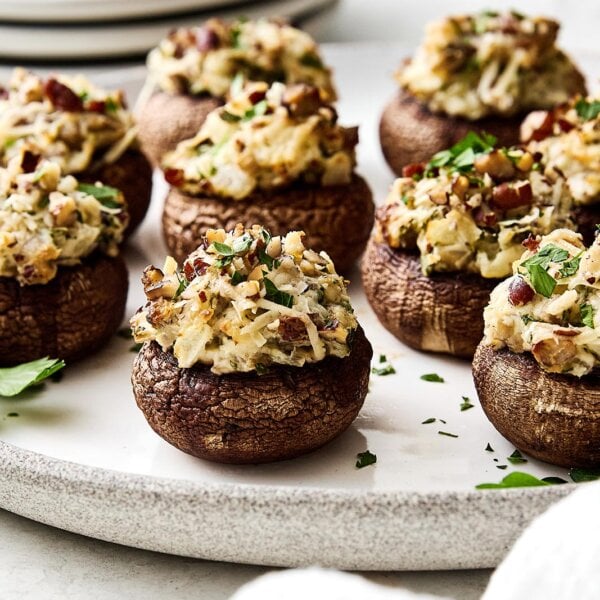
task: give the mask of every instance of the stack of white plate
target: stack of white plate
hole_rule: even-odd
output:
[[[3,0],[0,4],[0,58],[43,61],[83,59],[107,59],[144,54],[174,27],[197,24],[207,18],[217,16],[226,18],[272,16],[279,16],[298,21],[337,0],[264,0],[260,1],[242,0]]]

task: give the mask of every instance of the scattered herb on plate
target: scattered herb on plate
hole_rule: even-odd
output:
[[[435,373],[430,373],[422,375],[421,375],[420,379],[424,381],[431,382],[437,382],[441,383],[445,382],[444,378]]]
[[[8,397],[17,395],[27,388],[39,384],[65,366],[64,361],[57,359],[53,359],[46,357],[12,367],[6,368],[0,368],[0,396]]]
[[[364,452],[357,454],[357,460],[355,466],[359,469],[377,463],[377,456],[368,450]]]
[[[428,418],[421,423],[422,424],[430,424],[435,422],[436,420],[436,418]]]
[[[465,396],[462,396],[462,402],[460,405],[460,411],[462,412],[474,407],[469,398]]]
[[[547,477],[543,477],[541,480],[548,483],[553,484],[564,484],[568,483],[565,479],[558,477],[553,476],[549,476]]]
[[[494,452],[494,450],[491,446],[490,443],[487,443],[487,445],[485,449],[485,451],[490,452]]]
[[[459,436],[455,434],[449,432],[443,431],[439,430],[441,431],[438,431],[438,434],[441,435],[453,438],[458,438]]]
[[[391,374],[395,374],[396,372],[395,368],[392,365],[388,364],[381,367],[373,367],[372,369],[372,373],[376,375],[383,376],[389,375]]]
[[[572,468],[569,472],[570,479],[576,483],[584,482],[593,481],[600,479],[600,468],[594,469]]]
[[[522,456],[521,452],[517,449],[515,449],[515,451],[506,459],[512,464],[518,464],[527,463],[528,461],[527,459]]]
[[[496,468],[502,470],[503,470],[507,469],[508,465],[496,465]]]
[[[551,485],[553,482],[540,479],[527,473],[516,471],[507,475],[498,483],[484,483],[474,486],[478,489],[500,489],[524,487],[544,486]]]
[[[18,412],[9,412],[7,415],[7,417],[18,417],[20,416]]]

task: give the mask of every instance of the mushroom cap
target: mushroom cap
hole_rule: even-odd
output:
[[[496,350],[482,343],[477,349],[473,363],[473,376],[481,404],[488,418],[497,430],[519,449],[536,458],[557,465],[567,467],[596,467],[600,465],[600,376],[590,375],[579,378],[572,376],[548,373],[542,370],[531,355],[514,353],[508,349]]]
[[[381,117],[379,129],[381,147],[385,158],[393,172],[400,177],[402,168],[409,164],[427,162],[436,152],[449,148],[464,137],[470,131],[490,133],[497,137],[499,146],[511,146],[519,143],[520,125],[524,115],[512,117],[488,117],[474,121],[430,111],[427,106],[404,89],[400,89],[385,107]]]
[[[300,183],[286,189],[267,191],[257,191],[245,199],[236,201],[226,198],[189,196],[173,187],[166,198],[162,221],[164,237],[169,250],[180,263],[198,246],[202,237],[209,228],[233,229],[238,222],[247,227],[260,223],[273,235],[283,235],[292,230],[303,230],[306,234],[305,246],[317,251],[325,250],[330,256],[339,272],[347,272],[364,250],[374,221],[374,207],[371,190],[363,178],[355,174],[349,184],[334,186],[316,186]]]
[[[107,342],[119,327],[124,315],[128,286],[128,273],[122,257],[108,257],[98,254],[83,259],[82,264],[71,267],[59,267],[56,277],[44,285],[20,286],[16,279],[4,277],[0,278],[0,365],[9,366],[49,356],[70,362],[91,354]]]
[[[587,247],[593,244],[598,230],[596,225],[600,224],[600,201],[593,204],[574,206],[571,211],[571,217],[575,223],[577,228],[577,231],[582,234],[584,243]]]
[[[223,104],[223,100],[209,96],[195,96],[184,94],[170,94],[157,90],[141,108],[137,116],[139,128],[138,137],[145,152],[154,166],[159,166],[164,154],[174,149],[180,141],[194,137],[210,112]]]
[[[128,149],[119,159],[113,163],[102,165],[99,169],[82,173],[76,176],[82,181],[93,183],[100,181],[104,184],[118,189],[122,192],[125,199],[130,217],[130,222],[124,233],[125,237],[131,235],[144,218],[150,203],[152,191],[152,167],[146,157],[141,151],[134,149]]]
[[[490,293],[500,280],[486,279],[474,274],[462,273],[437,273],[429,277],[422,274],[418,253],[395,249],[371,239],[368,244],[361,265],[363,284],[368,300],[383,326],[404,343],[415,349],[448,354],[466,358],[472,357],[483,335],[483,311],[489,300]]]
[[[272,366],[266,374],[258,376],[255,372],[218,375],[211,372],[209,366],[199,365],[189,368],[180,368],[171,352],[164,352],[156,342],[146,342],[134,362],[132,377],[133,390],[136,401],[152,428],[168,442],[186,453],[216,462],[240,464],[269,462],[296,457],[320,447],[346,430],[355,418],[362,406],[367,393],[372,349],[361,328],[356,333],[350,355],[344,358],[329,357],[321,361],[299,367]]]

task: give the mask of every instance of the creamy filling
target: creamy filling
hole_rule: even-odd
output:
[[[128,223],[128,215],[122,194],[118,190],[99,184],[81,184],[72,175],[62,176],[59,165],[26,152],[23,156],[12,159],[6,168],[0,169],[0,277],[15,277],[21,285],[45,284],[54,278],[59,267],[76,265],[86,256],[97,250],[111,256],[117,255],[123,232]]]
[[[199,247],[184,263],[180,271],[172,258],[167,258],[163,270],[148,266],[142,280],[148,301],[130,321],[136,342],[156,341],[165,351],[171,351],[183,369],[198,364],[210,365],[213,372],[218,374],[255,371],[260,375],[271,366],[280,365],[300,366],[320,361],[329,356],[342,358],[350,354],[352,337],[358,326],[348,297],[345,280],[335,272],[335,267],[325,252],[317,253],[303,246],[303,232],[292,232],[283,237],[273,237],[259,225],[246,230],[240,224],[233,231],[209,230]]]
[[[514,266],[514,275],[498,285],[492,293],[489,306],[485,310],[485,343],[496,349],[507,347],[515,353],[531,353],[542,369],[548,372],[570,374],[581,378],[600,365],[600,244],[597,240],[588,250],[583,244],[580,236],[572,231],[561,229],[540,238],[528,240],[528,250]]]
[[[434,111],[475,120],[490,115],[508,116],[539,108],[549,108],[567,101],[572,94],[584,92],[584,82],[573,63],[555,44],[559,26],[554,20],[538,17],[528,17],[515,13],[487,13],[451,17],[427,25],[424,41],[413,58],[399,71],[398,80],[402,86]]]
[[[317,44],[308,34],[277,20],[236,21],[229,23],[213,18],[200,27],[175,30],[148,54],[149,83],[169,93],[208,94],[217,97],[225,97],[236,76],[241,75],[247,80],[273,82],[278,81],[288,84],[305,83],[319,88],[324,98],[329,101],[336,100],[330,70],[323,64]]]
[[[578,97],[550,111],[536,111],[526,118],[521,129],[522,138],[531,152],[539,153],[547,171],[557,171],[566,178],[567,185],[576,204],[587,205],[600,201],[600,101]]]
[[[249,84],[224,106],[210,113],[196,136],[180,143],[174,151],[166,155],[163,162],[167,181],[191,194],[220,196],[237,200],[243,199],[256,190],[280,189],[297,181],[327,186],[350,183],[355,163],[355,146],[358,140],[357,128],[343,128],[337,124],[337,113],[332,106],[323,102],[317,89],[303,84],[288,86],[278,83],[269,86],[263,82]]]
[[[392,247],[419,251],[423,274],[461,271],[474,273],[486,278],[505,278],[512,272],[512,264],[523,252],[522,242],[530,235],[546,234],[558,227],[575,228],[569,217],[572,202],[563,178],[556,174],[551,178],[542,173],[532,154],[518,148],[493,149],[494,140],[490,136],[482,138],[473,133],[450,149],[439,153],[426,165],[410,165],[404,169],[404,176],[396,180],[384,205],[378,210],[376,224],[376,239]]]
[[[106,91],[94,86],[82,76],[68,77],[62,75],[43,79],[21,68],[17,68],[13,72],[7,88],[0,99],[0,161],[5,165],[24,149],[28,149],[58,164],[64,174],[73,174],[94,169],[104,164],[115,162],[130,147],[136,143],[136,127],[131,113],[126,109],[122,91]]]

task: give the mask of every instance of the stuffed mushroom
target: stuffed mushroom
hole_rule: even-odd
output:
[[[127,109],[122,91],[106,91],[93,85],[82,76],[53,75],[45,79],[18,67],[13,72],[7,88],[3,90],[0,99],[0,164],[4,165],[25,150],[57,163],[64,175],[73,174],[81,181],[92,183],[98,181],[121,191],[125,197],[129,213],[129,225],[126,234],[131,233],[141,222],[149,206],[152,183],[152,170],[150,164],[138,147],[137,128],[131,113]]]
[[[116,331],[123,317],[127,293],[127,270],[119,254],[119,246],[128,221],[126,206],[121,193],[98,184],[81,183],[71,175],[63,176],[59,165],[26,152],[11,159],[6,168],[0,168],[0,365],[8,366],[48,356],[58,357],[68,362],[84,357],[102,346]]]
[[[301,84],[289,86],[256,82],[248,85],[224,106],[212,112],[194,138],[181,142],[173,152],[166,155],[163,164],[166,179],[172,186],[164,207],[163,226],[166,243],[171,253],[180,261],[196,248],[207,230],[216,226],[231,230],[239,221],[247,227],[260,222],[276,236],[293,229],[301,229],[306,232],[308,246],[327,252],[340,272],[346,272],[363,251],[373,225],[374,207],[370,190],[365,180],[355,173],[355,146],[358,141],[357,128],[344,128],[339,125],[334,107],[323,101],[317,88]]]
[[[239,224],[233,231],[209,230],[197,250],[186,259],[180,271],[174,259],[168,257],[162,270],[148,266],[142,279],[148,303],[131,319],[134,338],[144,344],[135,361],[132,378],[135,399],[153,429],[167,441],[186,453],[213,461],[233,463],[258,463],[292,458],[318,448],[343,432],[354,420],[366,397],[372,350],[352,311],[344,279],[338,275],[328,255],[305,248],[302,232],[291,232],[284,236],[274,236],[258,225],[246,230]]]
[[[553,180],[543,173],[531,153],[519,148],[496,148],[490,136],[472,133],[448,150],[437,153],[427,165],[412,165],[404,169],[405,176],[396,180],[384,205],[378,209],[375,231],[362,262],[363,281],[367,297],[383,325],[402,341],[417,349],[471,358],[483,334],[483,310],[489,299],[489,294],[499,280],[510,276],[513,261],[520,257],[531,235],[545,234],[559,227],[575,228],[569,216],[572,203],[564,179],[555,173]]]
[[[574,200],[573,217],[586,244],[591,245],[595,238],[596,226],[600,221],[600,101],[592,98],[575,97],[568,102],[548,111],[536,111],[527,116],[521,127],[521,138],[531,152],[539,157],[550,177],[553,172],[557,172],[566,178],[567,186]]]
[[[548,109],[567,101],[573,94],[586,92],[584,78],[569,58],[555,45],[559,27],[557,21],[541,17],[527,17],[514,12],[498,13],[488,11],[480,14],[453,16],[431,23],[427,27],[424,41],[413,58],[405,62],[396,76],[401,88],[384,110],[380,124],[380,139],[385,158],[394,172],[399,176],[404,165],[425,161],[436,152],[455,143],[470,131],[487,132],[496,136],[502,146],[517,144],[519,140],[519,125],[524,115],[531,110]]]
[[[597,372],[600,362],[600,239],[586,249],[580,235],[568,230],[558,230],[546,236],[531,241],[528,251],[514,265],[514,274],[495,289],[485,310],[485,336],[475,355],[473,371],[476,386],[482,406],[493,425],[518,448],[539,459],[562,466],[596,467],[600,465],[600,379]]]
[[[273,19],[226,22],[219,19],[210,19],[200,27],[176,29],[149,54],[147,63],[149,71],[147,84],[141,98],[140,133],[143,147],[155,164],[160,164],[163,154],[174,149],[178,142],[194,136],[210,112],[224,103],[231,86],[237,87],[243,80],[272,82],[279,81],[287,84],[304,83],[317,87],[325,100],[331,101],[336,98],[330,71],[323,63],[317,45],[309,35],[279,20]]]

